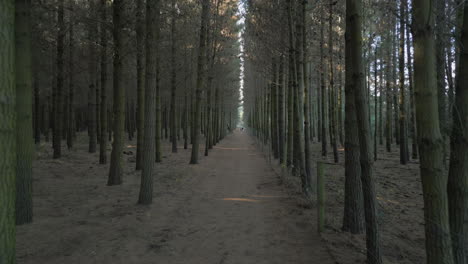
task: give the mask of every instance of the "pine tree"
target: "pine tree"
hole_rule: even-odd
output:
[[[352,87],[348,88],[354,90],[354,97],[358,127],[360,151],[361,178],[362,184],[364,201],[366,228],[367,263],[372,264],[381,264],[382,260],[380,248],[380,240],[379,229],[377,219],[377,206],[375,189],[373,175],[373,165],[371,141],[371,134],[369,120],[368,104],[363,77],[362,40],[362,0],[346,0],[346,38],[348,47],[345,61],[350,64],[346,67],[352,71],[346,75],[351,79],[346,79]]]
[[[53,142],[54,152],[53,156],[56,160],[61,157],[61,147],[63,119],[63,98],[64,76],[64,39],[65,35],[64,14],[64,0],[59,0],[57,13],[58,21],[57,44],[57,54],[56,58],[57,72],[55,94],[54,105],[54,109]]]
[[[108,181],[107,185],[111,186],[114,185],[120,185],[122,182],[122,175],[123,171],[122,156],[124,141],[125,108],[125,94],[122,77],[123,73],[122,61],[123,51],[123,15],[125,3],[125,0],[113,0],[113,37],[114,41],[113,84],[114,93],[113,108],[114,113],[113,116],[113,131],[114,139],[112,147],[111,160]]]
[[[30,22],[31,12],[31,4],[30,0],[16,0],[15,19],[15,37],[16,51],[15,55],[16,61],[16,118],[16,146],[17,150],[16,167],[16,224],[24,224],[32,222],[32,161],[33,155],[32,114],[32,68],[31,45],[31,26]]]
[[[194,118],[192,121],[192,125],[194,128],[194,134],[192,150],[190,164],[198,164],[198,155],[200,134],[201,120],[201,110],[202,90],[204,86],[205,71],[206,63],[206,40],[207,34],[206,29],[208,25],[208,18],[210,6],[210,0],[203,0],[202,3],[201,22],[201,26],[199,40],[198,62],[197,69],[197,79],[195,95],[195,110]]]
[[[171,69],[171,97],[170,120],[170,128],[172,148],[172,153],[177,153],[177,134],[176,115],[176,89],[177,87],[176,82],[177,80],[176,69],[176,19],[177,13],[175,0],[172,0],[171,9]]]
[[[454,260],[454,264],[463,264],[468,263],[468,239],[466,235],[468,232],[468,215],[466,214],[468,210],[468,135],[466,126],[468,123],[468,55],[467,51],[468,39],[468,5],[464,4],[464,20],[461,32],[460,58],[459,63],[457,83],[455,90],[454,104],[452,113],[453,119],[451,138],[451,147],[448,184],[449,214]]]
[[[144,44],[145,40],[144,29],[145,31],[144,24],[144,0],[138,0],[137,3],[136,30],[137,56],[137,143],[136,166],[136,170],[140,170],[142,165],[142,158],[144,131],[144,115],[145,111],[144,107],[145,105],[144,101],[145,97],[145,86],[144,79],[145,81],[144,54]]]
[[[99,134],[100,155],[99,164],[107,164],[107,128],[108,130],[107,121],[107,30],[106,26],[107,20],[107,0],[100,0],[100,4],[101,28],[100,36],[101,52],[100,56],[101,62],[101,71],[100,75],[101,82],[100,115],[100,121],[101,123],[100,128],[101,130]]]
[[[16,150],[16,100],[15,77],[15,29],[14,25],[15,21],[15,15],[14,0],[0,1],[0,40],[0,79],[0,99],[0,132],[0,151],[3,156],[0,160],[0,169],[1,173],[0,190],[0,263],[14,264],[16,258],[15,249],[16,245],[15,238],[15,198]]]
[[[436,53],[434,36],[435,16],[432,8],[436,5],[434,0],[413,0],[414,62],[414,77],[416,116],[420,162],[420,170],[423,190],[424,206],[427,264],[453,263],[453,255],[450,235],[447,190],[447,178],[444,174],[443,155],[443,139],[440,129],[437,96]]]
[[[145,94],[144,137],[141,184],[138,204],[151,204],[153,195],[153,174],[156,150],[155,152],[156,109],[155,105],[156,93],[156,83],[157,79],[156,74],[156,69],[157,63],[156,58],[158,56],[157,46],[156,27],[159,27],[158,20],[159,12],[159,1],[147,1],[146,7],[146,56],[145,89]]]

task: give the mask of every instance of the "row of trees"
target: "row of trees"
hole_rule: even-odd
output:
[[[89,153],[99,152],[99,164],[108,163],[108,146],[112,143],[108,180],[108,186],[123,184],[123,157],[125,133],[131,141],[136,131],[137,154],[135,169],[142,173],[138,204],[148,204],[152,202],[154,163],[162,161],[162,139],[170,140],[173,154],[179,150],[178,141],[182,139],[185,150],[192,144],[191,164],[197,164],[202,134],[206,139],[205,154],[231,130],[238,120],[237,110],[239,97],[239,57],[237,0],[204,0],[199,3],[192,1],[65,0],[53,1],[10,0],[0,3],[0,50],[0,83],[0,151],[5,154],[0,163],[2,179],[0,183],[0,263],[15,263],[15,224],[23,224],[32,222],[32,163],[35,143],[40,144],[42,140],[49,141],[49,135],[52,130],[53,158],[60,159],[65,149],[73,150],[80,131],[87,131]]]
[[[282,166],[286,166],[301,179],[303,192],[308,195],[314,190],[315,180],[311,169],[310,142],[317,140],[322,143],[322,155],[327,157],[328,147],[332,148],[334,162],[339,162],[339,145],[344,146],[345,156],[345,193],[343,230],[352,233],[367,232],[367,263],[382,263],[373,172],[374,161],[378,159],[378,145],[384,145],[389,153],[394,142],[399,145],[401,164],[407,164],[410,158],[419,158],[425,207],[427,263],[466,263],[468,194],[467,131],[468,115],[464,67],[465,15],[468,8],[463,1],[423,0],[406,1],[350,0],[343,2],[326,0],[310,3],[305,0],[278,1],[247,1],[247,17],[245,33],[246,59],[246,91],[245,108],[248,121],[254,132],[264,143],[270,144],[273,155]],[[451,164],[445,165],[449,155]]]

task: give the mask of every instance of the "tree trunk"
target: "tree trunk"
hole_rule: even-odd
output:
[[[68,122],[67,131],[67,146],[69,150],[73,148],[75,128],[75,115],[74,82],[75,82],[74,75],[74,22],[72,17],[75,1],[71,0],[69,2],[69,11],[70,15],[69,20],[69,76],[68,74],[69,80],[68,111],[68,117],[67,124]]]
[[[172,147],[172,153],[177,153],[177,135],[176,114],[176,72],[176,35],[175,37],[176,29],[176,19],[177,13],[175,0],[172,0],[171,25],[171,93],[170,124],[170,128]]]
[[[399,131],[400,139],[400,163],[404,165],[408,163],[409,158],[408,153],[407,131],[406,110],[406,103],[405,80],[405,56],[404,52],[405,44],[405,8],[407,4],[407,0],[400,0],[400,28],[399,51],[399,80],[400,90],[399,107],[400,111],[399,124],[400,133]]]
[[[415,0],[413,4],[414,18],[413,24],[414,44],[414,77],[417,131],[420,160],[420,170],[422,182],[424,203],[426,246],[427,264],[449,264],[454,263],[450,234],[447,191],[447,178],[444,174],[443,156],[443,140],[440,130],[438,115],[436,64],[436,55],[434,35],[435,16],[432,8],[435,4],[434,0]]]
[[[136,31],[137,58],[137,141],[136,164],[136,170],[141,170],[142,166],[142,159],[144,132],[144,128],[145,100],[145,82],[144,84],[145,76],[145,67],[144,69],[145,59],[144,55],[145,49],[145,36],[144,32],[145,28],[144,18],[144,0],[138,0],[137,3]]]
[[[0,169],[1,173],[0,188],[0,231],[0,263],[15,263],[16,257],[15,249],[16,245],[15,238],[15,207],[16,157],[16,99],[15,76],[15,44],[15,2],[12,0],[0,2],[0,41],[0,80],[0,96],[3,100],[0,100],[0,152],[4,156],[0,161]]]
[[[390,77],[391,69],[391,49],[388,49],[388,47],[392,47],[389,43],[391,38],[390,37],[391,34],[388,35],[387,44],[388,46],[387,49],[386,72],[386,92],[385,90],[386,98],[386,126],[385,130],[386,142],[386,148],[387,152],[391,152],[392,136],[392,94]]]
[[[361,173],[359,141],[359,136],[355,102],[355,83],[352,75],[353,71],[352,65],[348,59],[352,51],[350,44],[351,38],[350,32],[346,32],[345,38],[346,43],[345,48],[346,59],[345,68],[345,128],[345,197],[344,208],[343,231],[355,234],[363,233],[365,229],[364,214],[364,205],[361,179]]]
[[[348,46],[346,55],[348,64],[347,69],[351,69],[351,72],[347,74],[349,84],[354,91],[354,97],[359,138],[360,152],[361,176],[364,200],[365,211],[366,229],[367,263],[372,264],[381,264],[382,260],[380,246],[379,229],[377,219],[377,207],[375,189],[373,175],[373,166],[370,128],[367,96],[366,95],[363,77],[362,46],[362,0],[346,0],[346,42]]]
[[[123,165],[122,156],[124,145],[125,108],[125,91],[122,78],[123,74],[123,53],[124,55],[123,38],[124,34],[123,29],[124,20],[123,17],[125,0],[113,0],[113,31],[114,47],[113,86],[114,92],[113,109],[114,113],[113,124],[114,130],[113,128],[114,139],[112,149],[109,176],[107,185],[111,186],[114,185],[120,185],[122,181]]]
[[[408,59],[408,74],[409,78],[410,108],[410,116],[411,114],[410,123],[411,142],[412,148],[411,152],[413,160],[418,158],[418,152],[417,141],[416,134],[417,136],[416,125],[415,107],[414,100],[414,94],[413,71],[413,66],[411,50],[411,46],[412,42],[410,39],[410,28],[406,28],[406,37],[407,43],[406,47]],[[408,11],[406,13],[406,20],[409,21],[410,19],[410,12]],[[407,5],[407,10],[411,10],[407,1],[408,7]]]
[[[321,91],[321,126],[322,152],[322,156],[325,157],[327,156],[327,126],[326,117],[327,101],[325,81],[324,56],[325,58],[324,49],[324,27],[325,27],[323,15],[324,12],[320,12],[320,19],[321,23],[320,30],[320,69]]]
[[[156,27],[159,27],[159,1],[147,1],[146,8],[146,56],[145,89],[145,95],[144,134],[143,132],[144,138],[141,183],[138,204],[151,204],[153,195],[153,174],[156,150],[155,152],[156,108],[155,104],[156,94],[156,80],[157,82],[156,72],[157,62],[156,57],[159,56],[157,48],[157,36]]]
[[[96,127],[96,104],[97,100],[96,95],[96,76],[97,70],[96,55],[96,51],[95,42],[97,38],[97,26],[95,21],[91,21],[89,27],[88,37],[89,45],[89,80],[88,103],[88,125],[89,145],[88,149],[89,153],[95,153],[96,151],[97,138]],[[94,0],[89,0],[90,10],[92,15],[95,11],[95,5]],[[93,16],[89,19],[92,20]]]
[[[284,57],[285,56],[281,55],[279,61],[279,73],[278,92],[279,96],[278,97],[278,137],[279,143],[278,147],[280,162],[281,165],[285,165],[285,152],[286,154],[285,147],[286,149],[285,142],[286,139],[285,134],[285,107],[285,103],[284,80]]]
[[[15,21],[15,39],[16,84],[16,181],[16,224],[20,225],[32,222],[33,213],[32,206],[32,168],[33,150],[32,107],[32,69],[31,46],[31,28],[30,24],[31,10],[31,2],[28,0],[16,0]]]
[[[452,113],[453,115],[453,121],[451,139],[451,147],[448,186],[450,228],[452,236],[452,241],[454,260],[454,264],[463,264],[468,263],[468,241],[466,235],[468,231],[468,214],[466,214],[468,209],[468,134],[466,126],[468,123],[468,48],[464,48],[468,46],[468,5],[464,4],[464,21],[461,34],[461,39],[459,67],[457,75],[458,76],[455,94],[455,99]]]
[[[331,138],[331,143],[333,148],[334,160],[335,164],[339,162],[338,150],[337,145],[337,116],[336,97],[335,93],[336,93],[334,85],[334,69],[333,54],[334,56],[333,47],[334,43],[333,42],[333,10],[334,0],[330,0],[329,17],[329,63],[330,71],[329,76],[330,106],[331,104],[330,122],[331,132],[330,130]]]
[[[198,164],[198,160],[199,140],[200,136],[201,116],[201,110],[202,90],[204,86],[205,68],[206,40],[207,34],[206,29],[208,25],[208,18],[210,6],[210,0],[203,0],[202,4],[201,21],[201,27],[200,32],[198,57],[197,74],[196,92],[195,105],[195,117],[191,124],[194,128],[194,134],[192,150],[190,164]]]
[[[64,71],[63,67],[64,61],[64,39],[65,35],[64,14],[64,0],[59,0],[58,13],[58,21],[57,44],[57,55],[56,59],[57,71],[57,79],[54,109],[54,133],[53,138],[54,144],[54,151],[53,158],[57,159],[61,157],[61,149],[63,114],[63,101]]]
[[[101,0],[100,10],[101,14],[101,37],[100,41],[101,45],[101,55],[100,53],[101,61],[101,86],[100,121],[101,123],[100,128],[101,130],[99,134],[100,136],[99,141],[100,149],[100,153],[99,164],[107,164],[107,30],[106,26],[107,18],[107,0]]]

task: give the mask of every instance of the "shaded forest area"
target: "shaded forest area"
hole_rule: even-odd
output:
[[[290,195],[299,199],[299,215],[306,215],[336,263],[399,263],[468,264],[468,71],[468,3],[462,0],[283,0],[279,1],[261,0],[5,0],[0,3],[0,247],[0,263],[32,263],[46,261],[48,254],[63,254],[65,262],[82,244],[73,240],[55,249],[30,245],[45,233],[43,227],[52,232],[99,230],[85,227],[95,220],[96,227],[109,219],[127,219],[116,231],[120,236],[152,212],[143,208],[181,206],[170,201],[181,195],[190,201],[190,185],[203,167],[222,168],[211,151],[247,151],[231,156],[246,178],[249,168],[235,160],[262,151]],[[151,263],[145,252],[137,251],[130,263]],[[101,214],[88,216],[74,223],[73,213],[89,212],[91,207]],[[215,147],[227,136],[230,145],[236,140],[244,147],[228,146]],[[245,147],[244,127],[257,144]],[[153,243],[149,247],[156,255],[160,246]],[[109,241],[126,239],[103,234]],[[109,249],[101,245],[97,255]],[[45,241],[54,245],[50,233]],[[145,230],[137,229],[137,235],[144,236]],[[194,195],[194,201],[207,202]],[[105,264],[113,259],[101,258]],[[148,224],[141,228],[155,228]]]

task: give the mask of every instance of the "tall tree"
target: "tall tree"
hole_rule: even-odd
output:
[[[66,138],[67,136],[67,145],[68,149],[73,148],[75,128],[75,95],[74,86],[75,78],[74,80],[75,72],[74,74],[75,69],[74,64],[74,54],[75,50],[74,41],[75,41],[74,36],[74,24],[75,22],[73,18],[74,7],[75,3],[74,0],[70,0],[69,3],[69,30],[68,28],[69,34],[69,68],[68,67],[69,72],[68,76],[69,80],[68,103],[67,133]]]
[[[460,56],[457,83],[455,90],[455,99],[452,113],[453,117],[451,140],[451,147],[448,184],[449,213],[450,225],[450,229],[452,236],[453,252],[455,264],[464,264],[468,263],[468,239],[466,235],[468,231],[467,217],[468,205],[468,132],[467,128],[468,120],[468,26],[468,5],[464,4],[464,12],[463,25],[461,31],[461,37]]]
[[[143,13],[144,5],[144,0],[137,0],[136,25],[136,33],[137,55],[137,143],[136,166],[136,170],[140,170],[142,165],[142,158],[144,131],[144,115],[145,111],[144,107],[145,105],[144,101],[145,97],[145,86],[144,79],[145,81],[144,54],[144,46],[145,40],[144,29],[144,11]]]
[[[100,128],[101,130],[99,134],[100,156],[99,160],[100,164],[107,164],[107,0],[100,0],[100,5],[101,27],[100,38],[101,52],[100,56],[101,62],[101,68],[100,77],[101,81],[100,116]]]
[[[172,153],[177,153],[177,142],[176,107],[176,89],[177,87],[176,80],[177,82],[176,67],[176,24],[177,8],[175,0],[172,0],[171,5],[171,97],[170,120],[170,128],[172,148]]]
[[[405,77],[405,22],[406,24],[405,17],[405,9],[407,4],[407,0],[400,0],[400,22],[399,55],[399,86],[400,91],[399,106],[400,111],[399,124],[400,134],[399,132],[400,140],[400,164],[407,164],[409,159],[408,150],[407,136],[406,105]]]
[[[296,57],[290,62],[293,63],[292,70],[293,74],[292,78],[296,79],[293,83],[295,101],[294,110],[295,139],[297,140],[295,146],[296,150],[294,159],[297,160],[297,167],[302,183],[302,187],[305,194],[309,193],[310,189],[308,176],[305,167],[305,150],[304,143],[305,139],[304,134],[304,92],[305,88],[304,77],[304,57],[302,40],[303,42],[303,20],[299,17],[298,21],[294,21],[293,16],[293,12],[298,9],[300,15],[302,13],[302,9],[295,8],[295,5],[292,0],[289,0],[289,16],[288,21],[290,25],[290,44],[293,48],[291,50]],[[296,22],[296,30],[294,32],[293,23]]]
[[[327,126],[326,117],[327,101],[325,79],[325,75],[324,62],[325,58],[324,45],[324,29],[325,25],[324,21],[323,12],[320,12],[320,19],[321,23],[320,30],[320,83],[321,89],[320,87],[321,99],[321,129],[320,127],[321,132],[322,148],[322,156],[327,157]]]
[[[157,63],[156,58],[158,56],[157,46],[156,27],[159,27],[158,20],[159,12],[159,1],[147,1],[146,16],[146,61],[145,84],[145,113],[144,117],[145,121],[144,128],[144,142],[141,183],[139,198],[138,203],[143,204],[152,204],[153,182],[153,174],[155,158],[155,151],[156,109],[155,105],[156,93],[156,83],[157,79],[156,74],[156,69]]]
[[[202,0],[201,24],[199,42],[198,60],[197,69],[197,78],[195,96],[195,113],[194,120],[192,120],[192,125],[194,128],[194,134],[192,150],[190,164],[197,164],[198,162],[199,141],[200,137],[201,117],[201,105],[202,95],[204,84],[206,61],[206,42],[207,34],[206,29],[208,25],[208,18],[210,6],[210,0]]]
[[[354,234],[363,233],[365,228],[364,215],[364,205],[361,179],[361,173],[359,141],[359,135],[355,102],[355,84],[356,79],[352,78],[353,66],[349,56],[352,52],[350,44],[352,35],[346,30],[345,37],[346,44],[345,49],[345,63],[345,123],[345,195],[343,221],[343,231],[350,232]]]
[[[330,129],[331,127],[330,134],[331,142],[333,149],[333,154],[335,163],[339,162],[338,150],[337,145],[337,117],[336,94],[336,89],[334,83],[334,67],[335,67],[333,59],[334,55],[333,46],[334,48],[333,35],[334,34],[333,27],[333,6],[337,3],[333,0],[330,0],[329,7],[329,39],[328,43],[329,53],[329,91],[330,99],[329,97],[330,107]]]
[[[96,107],[98,99],[96,95],[97,83],[96,79],[97,71],[97,66],[96,55],[97,55],[95,43],[97,39],[97,24],[93,21],[94,15],[96,11],[96,5],[95,0],[89,0],[90,22],[88,32],[89,54],[89,79],[88,102],[88,128],[89,142],[88,149],[89,153],[96,153],[97,137],[97,132]]]
[[[59,0],[58,3],[57,16],[58,22],[57,43],[57,47],[56,66],[57,64],[56,89],[54,103],[54,117],[53,144],[54,152],[53,157],[56,159],[61,157],[61,147],[63,119],[63,98],[64,76],[64,39],[65,35],[64,14],[64,0]]]
[[[122,181],[123,166],[122,161],[122,155],[124,143],[125,106],[125,92],[122,79],[123,73],[123,44],[123,35],[124,23],[123,16],[126,0],[113,0],[113,37],[114,41],[113,82],[113,90],[114,88],[113,97],[113,108],[114,112],[113,117],[113,127],[114,139],[112,147],[111,160],[108,181],[107,185],[111,186],[114,185],[120,185]]]
[[[366,229],[367,263],[372,264],[381,264],[382,260],[380,246],[379,229],[377,219],[377,207],[375,189],[373,175],[373,165],[371,139],[371,133],[369,119],[368,104],[363,77],[362,39],[362,0],[346,0],[346,43],[348,46],[346,56],[347,69],[351,69],[351,72],[346,76],[351,79],[346,80],[352,87],[348,88],[354,90],[354,97],[358,127],[360,151],[361,177],[363,192],[365,211]]]
[[[33,150],[32,119],[32,70],[31,47],[31,26],[30,22],[31,12],[31,4],[30,0],[16,0],[15,13],[15,34],[16,82],[16,118],[16,145],[17,149],[16,153],[17,157],[16,170],[16,224],[23,224],[32,222],[33,211],[32,208],[32,166]]]
[[[454,263],[451,243],[448,212],[447,183],[447,178],[444,174],[443,156],[443,140],[440,129],[438,108],[436,68],[436,55],[434,35],[435,17],[433,10],[436,0],[414,0],[413,5],[414,65],[414,77],[416,116],[420,162],[420,169],[423,189],[425,225],[427,264]]]
[[[16,244],[15,239],[15,199],[16,151],[16,101],[15,78],[15,37],[15,32],[14,28],[15,18],[14,0],[0,1],[0,40],[0,78],[2,81],[0,83],[0,109],[0,152],[3,156],[0,160],[0,176],[1,174],[0,186],[0,263],[15,263],[16,256],[15,251]]]

